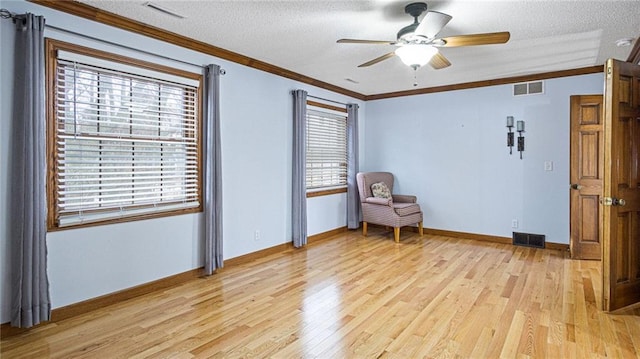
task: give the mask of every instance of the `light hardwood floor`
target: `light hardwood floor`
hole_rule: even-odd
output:
[[[72,318],[38,327],[26,333],[2,339],[1,358],[205,358],[408,358],[431,357],[493,358],[585,358],[589,357],[632,358],[640,356],[640,307],[609,315],[600,311],[600,262],[570,260],[564,252],[426,235],[403,232],[400,245],[393,242],[392,234],[373,228],[366,239],[357,232],[349,232],[313,244],[302,250],[289,250],[245,264],[226,268],[218,274],[137,298]]]

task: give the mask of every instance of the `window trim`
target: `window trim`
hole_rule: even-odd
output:
[[[342,112],[346,114],[348,113],[345,107],[343,107],[335,106],[323,103],[310,100],[307,100],[307,106],[311,106],[328,109],[331,110],[338,112]]]
[[[306,189],[306,198],[310,198],[331,195],[347,192],[347,184],[344,185],[318,188]],[[307,100],[306,103],[307,106],[311,106],[319,108],[323,108],[334,111],[344,113],[346,122],[348,113],[346,107],[341,107],[328,104],[311,100]],[[347,166],[348,164],[348,158],[347,160]]]
[[[202,185],[203,164],[202,151],[203,132],[202,113],[203,93],[202,88],[204,80],[202,74],[195,73],[95,49],[48,38],[45,41],[46,65],[45,71],[46,83],[45,87],[46,95],[46,122],[47,200],[47,231],[56,231],[127,222],[185,214],[202,212],[204,207]],[[199,206],[193,208],[177,209],[154,213],[136,214],[129,216],[85,223],[81,223],[62,227],[57,223],[58,212],[57,208],[58,198],[56,188],[58,168],[57,161],[56,143],[57,127],[56,123],[57,104],[55,100],[56,86],[57,50],[67,51],[133,66],[154,71],[162,72],[195,80],[199,83],[196,96],[198,101],[197,112],[198,118],[196,131],[200,134],[197,140],[197,169]]]
[[[338,187],[329,189],[318,190],[314,191],[308,190],[305,197],[310,198],[324,196],[342,193],[346,193],[347,191],[347,186],[340,186],[342,187]]]

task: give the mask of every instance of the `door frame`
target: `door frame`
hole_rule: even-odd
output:
[[[637,163],[640,152],[640,140],[636,137],[640,130],[640,65],[609,59],[605,66],[605,96],[604,100],[605,116],[605,176],[603,186],[603,225],[602,296],[602,310],[613,311],[640,302],[640,229],[633,226],[634,222],[640,228],[640,214],[640,187],[640,169]],[[616,201],[622,196],[627,197],[627,208],[624,203],[616,205]],[[626,131],[622,131],[623,122],[619,118],[625,118],[629,126]],[[635,163],[624,167],[627,160]],[[628,142],[628,152],[622,151]],[[621,81],[622,76],[629,80]],[[629,217],[623,221],[624,216]],[[629,138],[624,136],[629,133]]]
[[[587,94],[570,96],[570,186],[569,192],[570,204],[570,251],[572,259],[602,260],[602,224],[603,220],[601,207],[599,203],[602,197],[603,191],[602,185],[604,168],[604,156],[602,152],[604,145],[604,98],[602,94]],[[596,240],[583,242],[584,216],[583,207],[587,203],[581,203],[582,199],[592,199],[595,195],[595,202],[595,214],[597,218],[595,231]],[[596,133],[596,143],[591,145],[596,147],[591,156],[583,148],[583,131],[590,134]],[[584,163],[583,156],[595,157],[596,159],[591,158],[598,168],[591,168],[592,177],[584,176],[588,169],[583,168]],[[582,122],[584,114],[583,110],[595,106],[595,113],[588,114],[592,122]]]

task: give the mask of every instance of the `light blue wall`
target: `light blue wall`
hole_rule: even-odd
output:
[[[291,241],[291,175],[292,97],[289,91],[299,88],[307,90],[310,94],[338,101],[360,103],[362,123],[364,118],[364,103],[345,96],[134,34],[74,17],[24,1],[0,1],[0,6],[16,13],[30,12],[45,16],[47,24],[136,48],[199,64],[217,63],[227,71],[221,79],[221,126],[222,142],[224,259],[228,259]],[[49,276],[53,306],[57,308],[196,268],[203,264],[203,254],[200,242],[201,213],[126,223],[54,232],[47,234]],[[14,33],[12,21],[2,20],[0,26],[2,44],[0,74],[0,288],[1,323],[9,321],[9,244],[7,222],[10,209],[7,200],[9,174],[13,57],[12,48]],[[309,235],[347,225],[344,216],[344,194],[309,201]],[[170,62],[52,30],[46,30],[49,37],[186,69],[190,68]],[[260,230],[260,240],[254,240],[255,230]]]
[[[601,94],[603,89],[603,74],[593,74],[546,80],[544,94],[513,97],[512,84],[380,100],[367,102],[366,114],[365,149],[367,156],[362,170],[382,170],[394,172],[397,182],[397,193],[416,194],[425,213],[424,226],[431,228],[480,234],[511,237],[513,218],[519,221],[519,227],[514,231],[545,234],[548,242],[569,244],[569,96],[576,94]],[[526,122],[526,147],[521,161],[516,150],[510,156],[506,143],[506,116],[513,116]],[[554,167],[552,172],[544,171],[544,161],[552,161]]]
[[[224,258],[228,259],[290,241],[291,133],[291,89],[302,88],[315,95],[339,101],[360,103],[360,160],[362,170],[389,170],[397,176],[397,192],[416,194],[425,210],[425,226],[433,228],[510,237],[512,218],[520,221],[520,231],[544,233],[551,242],[568,243],[568,206],[569,94],[602,93],[602,75],[590,75],[546,81],[545,95],[512,98],[509,85],[375,101],[363,103],[347,97],[178,47],[77,18],[23,1],[0,1],[0,6],[16,13],[32,12],[46,16],[48,24],[195,63],[218,63],[228,72],[221,80],[222,151],[224,226]],[[203,263],[200,243],[201,215],[192,214],[150,220],[50,233],[47,237],[52,301],[56,308],[196,268]],[[0,24],[0,36],[3,46],[0,56],[0,293],[1,323],[9,320],[9,261],[7,228],[10,132],[13,60],[13,33],[11,21],[3,20]],[[332,195],[308,200],[309,235],[345,226],[345,194]],[[509,156],[505,144],[505,119],[508,114],[527,122],[527,149],[521,162],[516,155]],[[49,37],[154,61],[158,59],[53,31],[47,31]],[[543,172],[543,161],[554,161],[554,172]],[[254,241],[254,230],[262,232],[260,241]]]

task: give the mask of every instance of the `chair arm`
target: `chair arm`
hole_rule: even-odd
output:
[[[416,203],[417,201],[417,197],[412,195],[405,195],[394,194],[392,197],[394,202],[403,203]]]
[[[381,205],[392,206],[392,202],[393,202],[391,198],[383,198],[371,197],[367,197],[365,200],[366,203]]]

